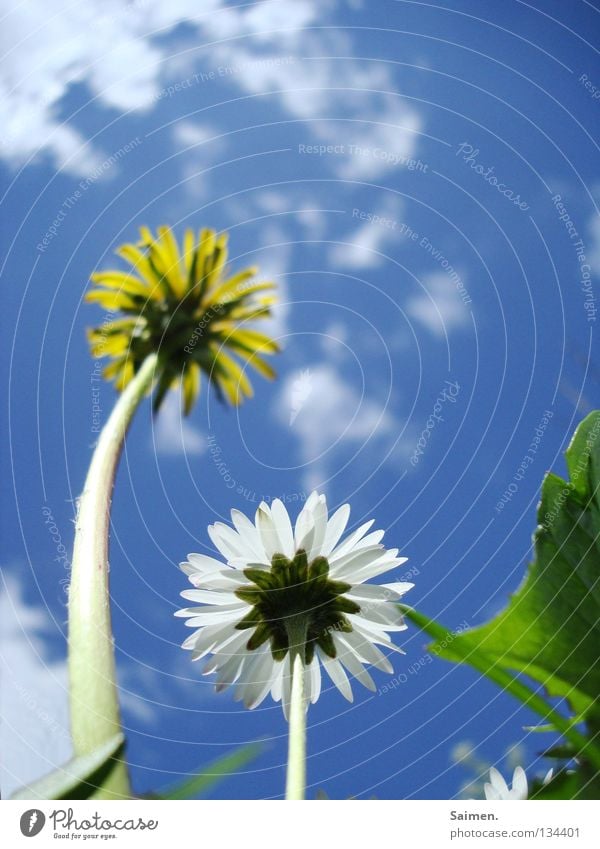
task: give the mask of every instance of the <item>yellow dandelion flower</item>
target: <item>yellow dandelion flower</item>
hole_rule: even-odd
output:
[[[204,228],[196,235],[192,229],[186,230],[181,250],[170,228],[157,227],[156,237],[147,227],[140,228],[141,242],[122,245],[116,253],[132,266],[130,271],[104,270],[91,275],[93,287],[85,299],[120,315],[87,332],[92,356],[111,358],[103,373],[121,391],[128,385],[150,353],[157,353],[154,408],[158,409],[169,389],[181,385],[184,411],[187,416],[199,396],[202,371],[222,399],[236,406],[254,393],[245,366],[250,365],[264,377],[272,379],[275,372],[263,356],[275,353],[280,349],[275,340],[251,327],[254,321],[270,317],[275,283],[257,280],[258,268],[253,266],[227,276],[227,234]]]

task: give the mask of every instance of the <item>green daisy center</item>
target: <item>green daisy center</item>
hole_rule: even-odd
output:
[[[273,659],[281,661],[290,649],[303,650],[305,663],[311,663],[317,645],[332,659],[337,654],[331,631],[351,632],[352,627],[345,614],[357,614],[360,610],[359,605],[342,595],[352,588],[350,584],[329,579],[329,561],[320,555],[309,564],[305,550],[299,550],[292,561],[281,554],[274,554],[269,570],[248,568],[244,572],[250,583],[235,591],[238,598],[251,605],[251,610],[236,626],[238,630],[254,629],[247,643],[248,650],[255,650],[269,640]],[[296,645],[299,634],[305,635],[304,647]]]

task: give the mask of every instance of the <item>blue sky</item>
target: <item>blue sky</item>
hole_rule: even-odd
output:
[[[600,112],[600,68],[596,47],[600,9],[593,2],[453,2],[270,0],[240,5],[211,0],[200,14],[191,0],[48,4],[18,3],[3,19],[1,135],[3,331],[0,340],[10,410],[3,418],[3,589],[2,793],[68,756],[65,684],[66,584],[74,507],[93,447],[92,361],[87,352],[84,330],[103,315],[81,301],[91,272],[110,263],[116,245],[136,239],[138,225],[229,229],[232,266],[255,263],[280,286],[281,302],[270,328],[283,344],[275,384],[255,382],[256,396],[238,411],[223,408],[206,390],[190,418],[182,421],[175,396],[154,421],[147,403],[136,416],[122,460],[114,498],[111,573],[117,658],[134,784],[140,792],[161,786],[247,741],[264,739],[264,752],[248,772],[214,790],[222,798],[281,796],[287,730],[279,706],[267,701],[256,712],[240,711],[227,694],[219,697],[179,645],[186,633],[174,615],[186,579],[174,566],[190,552],[210,550],[205,526],[235,507],[253,514],[261,497],[284,496],[294,514],[312,487],[326,491],[331,507],[350,501],[353,525],[373,516],[404,556],[415,586],[407,600],[451,627],[476,626],[502,608],[525,574],[541,477],[548,468],[564,471],[562,452],[576,423],[598,403],[596,316],[600,246],[598,147],[593,139]],[[483,760],[503,766],[506,749],[519,742],[525,767],[536,773],[545,739],[522,730],[535,718],[469,671],[428,657],[423,636],[413,628],[400,636],[407,656],[395,660],[396,686],[377,671],[378,695],[356,689],[353,705],[331,688],[309,712],[309,785],[334,797],[450,798],[469,774],[452,760],[455,746],[470,740]],[[115,400],[107,383],[99,394],[103,422]]]

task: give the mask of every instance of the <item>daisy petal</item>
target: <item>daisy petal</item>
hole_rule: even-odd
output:
[[[318,501],[313,512],[313,530],[310,545],[306,544],[302,547],[306,549],[309,562],[321,553],[322,546],[325,538],[327,527],[327,506],[324,497]]]
[[[486,800],[491,801],[496,801],[500,800],[504,798],[497,789],[490,784],[486,782],[484,785],[484,789]]]
[[[274,523],[277,529],[278,536],[281,543],[281,551],[287,558],[293,558],[294,554],[294,535],[290,519],[287,511],[284,505],[279,499],[275,499],[271,506],[271,515]]]
[[[333,565],[339,557],[343,556],[353,549],[355,544],[364,536],[374,523],[374,520],[370,520],[362,525],[352,533],[341,543],[334,549],[328,559],[330,564]]]
[[[253,709],[259,705],[268,694],[272,686],[275,672],[275,662],[272,657],[269,646],[265,645],[256,651],[248,660],[244,669],[243,700],[245,706],[249,709]]]
[[[198,656],[194,659],[198,659],[213,649],[219,642],[235,633],[235,626],[230,622],[227,623],[207,626],[196,631],[187,638],[182,645],[183,648],[193,650]]]
[[[333,639],[338,650],[338,656],[339,660],[352,676],[356,678],[363,686],[372,691],[376,691],[376,685],[372,678],[365,669],[353,650],[348,648],[342,641],[338,639],[338,635],[334,635]]]
[[[265,561],[269,563],[257,529],[250,519],[238,510],[232,508],[231,515],[233,524],[240,537],[247,545],[248,551],[253,559],[260,561]]]
[[[208,528],[208,533],[211,540],[215,546],[227,560],[243,555],[244,549],[241,539],[235,531],[222,523],[216,523]]]
[[[226,591],[225,592],[201,590],[199,589],[194,589],[190,590],[186,590],[180,593],[181,597],[188,599],[197,603],[220,606],[229,604],[231,601],[231,593]]]
[[[331,577],[337,580],[354,580],[354,575],[360,574],[361,570],[387,556],[387,552],[385,552],[381,546],[374,546],[362,551],[355,551],[353,550],[339,558],[330,568]]]
[[[354,652],[362,663],[367,663],[384,672],[389,673],[393,673],[393,667],[387,657],[382,653],[380,649],[369,640],[355,630],[351,632],[337,635],[337,639]]]
[[[528,793],[528,784],[526,774],[521,766],[517,766],[514,771],[512,783],[512,790],[513,798],[524,800],[527,799]]]
[[[272,517],[271,512],[267,504],[262,502],[256,512],[256,526],[259,532],[261,541],[269,562],[275,553],[282,553],[283,549],[283,545],[280,540],[276,525]]]
[[[308,668],[308,674],[307,699],[312,703],[316,703],[320,695],[321,689],[321,673],[320,664],[316,652]]]
[[[330,657],[319,650],[320,659],[327,673],[334,684],[342,694],[349,702],[353,702],[353,695],[350,683],[346,674],[342,666],[338,660]]]
[[[226,568],[226,564],[212,557],[202,554],[190,553],[188,556],[188,563],[183,563],[179,566],[188,574],[206,574],[217,571],[220,571]],[[185,566],[189,568],[184,569]]]
[[[297,518],[294,530],[295,548],[297,550],[304,546],[307,536],[312,530],[314,526],[313,510],[318,500],[318,496],[316,492],[312,492]]]
[[[352,574],[351,581],[357,583],[361,583],[372,578],[377,577],[406,562],[407,558],[396,558],[393,549],[379,559],[364,567],[359,571]]]
[[[500,798],[508,798],[509,790],[508,786],[502,775],[500,773],[496,768],[492,767],[490,770],[490,782],[493,788],[500,794]]]
[[[327,528],[322,548],[322,552],[323,556],[328,557],[338,542],[344,532],[350,517],[350,505],[346,504],[340,507],[332,516],[328,521]]]

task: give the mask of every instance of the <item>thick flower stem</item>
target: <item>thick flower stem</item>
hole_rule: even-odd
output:
[[[116,678],[110,607],[108,554],[111,500],[116,471],[125,436],[137,407],[151,386],[157,367],[157,355],[151,354],[145,360],[135,376],[122,393],[101,433],[94,452],[78,507],[68,606],[69,638],[69,669],[71,726],[75,755],[88,754],[122,730]],[[131,790],[126,764],[123,760],[115,762],[107,778],[95,792],[93,798],[130,798]]]
[[[287,630],[291,656],[291,694],[289,712],[289,729],[288,758],[286,782],[286,800],[304,800],[306,788],[306,718],[307,712],[305,694],[305,666],[304,662],[307,627],[308,622],[304,617],[300,617],[294,621],[287,622]]]
[[[304,693],[304,666],[300,654],[296,654],[293,660],[291,698],[289,720],[289,737],[286,788],[286,800],[301,800],[305,799],[306,777],[306,709]]]

